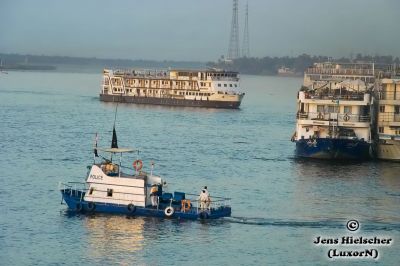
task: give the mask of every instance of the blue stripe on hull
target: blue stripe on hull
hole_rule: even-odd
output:
[[[338,139],[318,138],[313,140],[307,139],[303,139],[296,141],[296,155],[300,157],[316,158],[321,159],[336,159],[340,160],[344,159],[359,160],[366,160],[370,159],[370,144],[365,141],[360,140],[344,139]]]
[[[134,211],[129,211],[126,205],[109,204],[101,203],[94,203],[94,209],[92,204],[92,209],[89,208],[89,203],[83,200],[81,201],[79,196],[77,197],[71,196],[70,190],[61,190],[62,195],[64,200],[67,204],[70,210],[79,212],[92,213],[99,213],[120,214],[132,216],[145,216],[165,218],[175,218],[192,220],[201,219],[214,219],[223,217],[227,217],[231,216],[231,207],[223,207],[216,209],[212,209],[211,211],[197,212],[197,208],[192,208],[190,211],[184,212],[179,211],[175,209],[175,211],[173,215],[169,217],[166,216],[164,212],[165,206],[159,209],[153,208],[136,207]]]

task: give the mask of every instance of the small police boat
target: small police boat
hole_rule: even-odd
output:
[[[76,182],[60,183],[60,189],[62,196],[62,202],[66,203],[70,211],[82,213],[102,213],[121,214],[131,216],[147,216],[173,218],[188,219],[214,219],[222,217],[229,217],[231,214],[230,199],[221,197],[210,197],[207,191],[205,199],[201,195],[189,194],[182,192],[178,192],[170,193],[166,191],[166,182],[161,177],[153,175],[153,164],[152,162],[150,174],[143,171],[143,162],[140,160],[135,160],[133,164],[133,169],[122,166],[122,154],[131,153],[135,151],[134,149],[122,148],[118,148],[116,134],[114,125],[113,134],[113,138],[111,148],[102,149],[97,147],[97,135],[95,144],[93,165],[87,167],[89,171],[87,177],[86,182],[82,183]],[[98,150],[110,154],[110,160],[98,155]],[[119,161],[116,162],[112,160],[119,154]],[[129,170],[130,173],[123,172],[121,168]],[[102,158],[97,160],[101,162],[96,162],[96,158]]]

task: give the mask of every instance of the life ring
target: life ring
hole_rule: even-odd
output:
[[[136,206],[133,204],[131,203],[127,205],[127,209],[129,213],[134,213],[136,210]]]
[[[188,200],[182,200],[182,205],[181,207],[184,212],[186,212],[190,210],[191,208],[191,201],[187,199]]]
[[[89,202],[87,206],[87,209],[90,211],[94,211],[96,207],[94,203],[93,202]]]
[[[323,115],[321,112],[319,112],[317,118],[321,120],[321,118],[322,120],[324,116]]]
[[[78,212],[81,212],[83,210],[83,206],[81,202],[77,202],[79,203],[76,203],[76,208],[74,209]]]
[[[343,118],[344,120],[345,121],[349,121],[350,120],[350,116],[346,113]]]
[[[167,207],[164,211],[164,212],[167,217],[171,217],[174,213],[175,210],[174,209],[172,206]]]
[[[133,166],[136,171],[140,171],[141,170],[143,166],[143,162],[140,160],[136,160],[133,162]]]

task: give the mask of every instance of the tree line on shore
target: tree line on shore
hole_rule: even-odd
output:
[[[375,56],[358,54],[354,57],[345,57],[333,59],[332,57],[324,56],[312,56],[307,54],[303,54],[295,57],[283,56],[285,57],[270,57],[268,56],[261,58],[250,57],[250,58],[245,57],[232,60],[226,60],[223,56],[216,62],[208,62],[206,66],[210,67],[224,69],[239,72],[243,74],[266,75],[276,75],[279,69],[283,67],[290,69],[295,74],[302,75],[307,68],[313,65],[313,63],[320,62],[325,62],[329,61],[347,63],[372,62],[380,64],[395,64],[399,65],[400,61],[399,57],[375,55]]]

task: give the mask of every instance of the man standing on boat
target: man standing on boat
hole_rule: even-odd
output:
[[[210,203],[210,199],[208,189],[207,191],[207,186],[205,186],[200,193],[198,199],[200,202],[200,207],[201,209],[205,209],[209,207]]]
[[[152,206],[155,207],[158,205],[158,186],[155,184],[153,184],[151,188],[150,194],[151,198]]]

